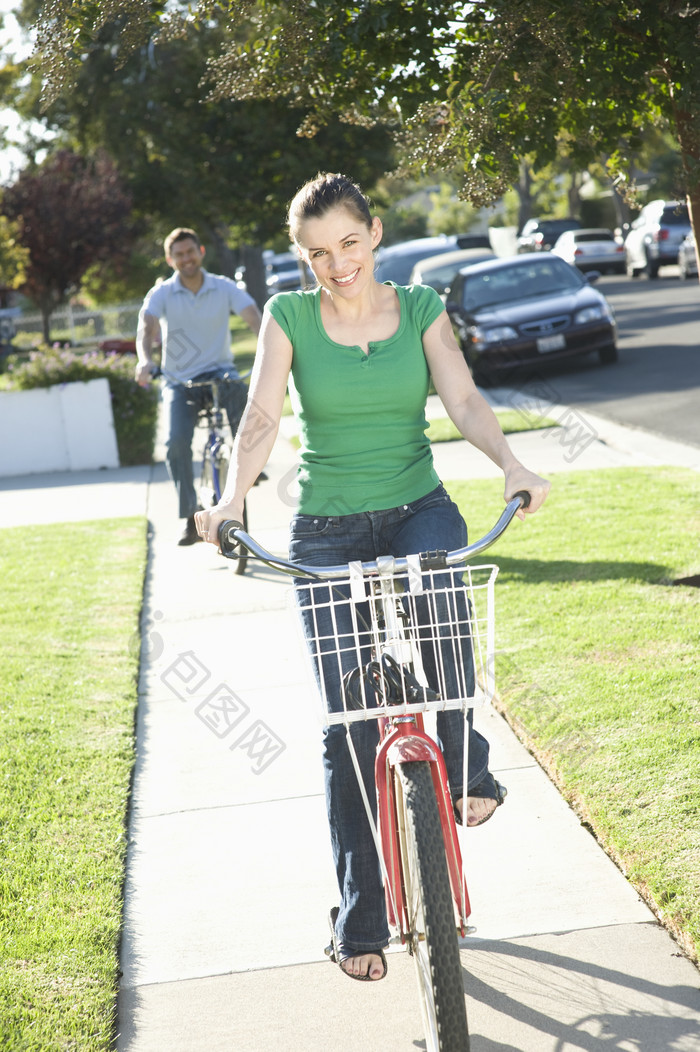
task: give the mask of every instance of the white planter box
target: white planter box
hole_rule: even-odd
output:
[[[38,388],[26,391],[0,391],[0,477],[55,471],[73,471],[120,467],[108,379],[100,378],[91,381],[56,385],[48,388]]]

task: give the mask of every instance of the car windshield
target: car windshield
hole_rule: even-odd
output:
[[[589,231],[581,233],[575,233],[574,240],[579,243],[584,242],[614,241],[614,237],[612,233],[602,230],[598,231]]]
[[[553,258],[533,260],[526,265],[516,265],[465,275],[462,297],[464,308],[472,312],[522,299],[543,297],[561,292],[577,291],[583,283],[573,268],[562,261]]]

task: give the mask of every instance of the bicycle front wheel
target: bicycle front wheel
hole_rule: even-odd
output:
[[[400,763],[396,769],[397,805],[404,883],[409,926],[408,947],[415,959],[422,1015],[428,1052],[469,1052],[470,1045],[455,916],[439,815],[430,766],[425,762]]]
[[[212,507],[218,503],[225,487],[230,461],[230,448],[223,442],[214,450],[208,446],[205,450],[203,458],[198,497],[200,505],[204,509]]]

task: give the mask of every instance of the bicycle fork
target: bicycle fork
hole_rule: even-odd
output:
[[[375,763],[375,775],[378,805],[377,825],[383,865],[389,924],[400,931],[402,944],[406,942],[410,932],[404,887],[399,810],[396,794],[395,768],[399,764],[414,762],[427,762],[430,767],[444,841],[446,859],[457,924],[461,936],[466,936],[471,908],[462,866],[462,858],[456,830],[444,759],[438,745],[424,732],[422,715],[414,715],[380,720],[381,739]]]

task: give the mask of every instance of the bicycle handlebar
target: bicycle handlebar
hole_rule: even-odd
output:
[[[234,520],[226,520],[219,526],[218,536],[221,552],[227,558],[235,558],[235,550],[240,544],[252,555],[272,568],[289,575],[303,578],[329,580],[347,577],[349,569],[347,564],[332,566],[313,566],[290,562],[267,551],[244,530],[242,524]],[[529,506],[531,497],[527,491],[519,491],[507,504],[500,517],[492,529],[476,542],[454,551],[436,551],[420,553],[421,569],[441,569],[464,562],[489,548],[505,531],[518,511]],[[363,576],[382,572],[405,573],[409,565],[406,557],[389,558],[389,562],[385,557],[379,560],[361,563]]]
[[[179,380],[158,365],[152,372],[153,378],[163,377],[171,383],[190,389],[201,387],[210,387],[214,384],[222,383],[222,384],[238,382],[240,380],[244,381],[250,376],[251,370],[248,370],[241,374],[233,375],[227,372],[219,376],[214,376],[209,379],[201,381],[193,380]]]

